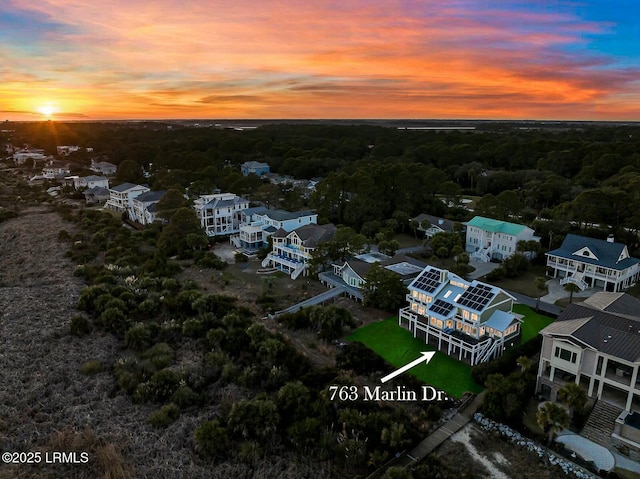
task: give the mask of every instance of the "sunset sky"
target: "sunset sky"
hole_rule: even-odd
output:
[[[195,118],[422,118],[640,120],[640,0],[451,0],[313,0],[0,0],[0,120],[39,120],[50,117],[61,120]]]

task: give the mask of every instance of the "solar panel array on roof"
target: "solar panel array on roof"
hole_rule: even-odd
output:
[[[477,285],[469,287],[456,302],[461,305],[475,310],[480,311],[488,304],[495,295],[491,287],[483,284],[477,284]]]
[[[429,310],[444,317],[448,315],[454,307],[454,305],[448,302],[444,301],[440,299],[436,299],[429,308]]]
[[[441,283],[440,278],[440,271],[431,269],[429,269],[421,274],[418,278],[414,281],[413,286],[417,288],[425,291],[429,293],[433,293]]]

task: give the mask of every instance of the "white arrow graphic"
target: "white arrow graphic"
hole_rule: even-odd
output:
[[[385,377],[381,378],[381,382],[384,383],[390,380],[412,368],[424,362],[428,364],[435,354],[435,351],[429,352],[421,352],[422,356],[415,360],[409,363]]]

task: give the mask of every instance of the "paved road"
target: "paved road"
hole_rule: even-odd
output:
[[[522,294],[507,290],[508,293],[515,297],[517,302],[529,306],[535,310],[536,304],[537,299]],[[539,306],[541,312],[549,314],[553,316],[558,316],[562,311],[564,309],[554,304],[550,304],[542,301],[540,301]]]

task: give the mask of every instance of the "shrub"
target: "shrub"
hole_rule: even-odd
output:
[[[179,386],[181,379],[179,374],[174,371],[164,369],[153,374],[150,380],[139,384],[135,390],[134,399],[138,401],[162,402],[168,399],[175,393]]]
[[[221,270],[227,267],[228,265],[224,260],[220,258],[216,255],[212,253],[205,253],[202,257],[196,261],[196,265],[202,268],[206,268],[218,270]]]
[[[229,440],[226,428],[222,425],[218,419],[215,419],[204,422],[196,431],[194,437],[198,452],[203,456],[211,458],[218,458],[222,459],[227,457],[229,450]]]
[[[200,400],[200,396],[195,392],[187,385],[181,385],[175,392],[171,397],[171,401],[182,409],[186,409],[187,408],[198,404]]]
[[[103,363],[98,360],[89,360],[82,365],[80,369],[81,373],[85,375],[93,375],[101,372],[104,370]]]
[[[180,415],[180,409],[177,405],[173,403],[168,404],[163,406],[159,409],[153,412],[148,416],[147,421],[150,424],[155,427],[159,427],[166,428],[172,423],[176,421]]]
[[[71,318],[70,323],[70,333],[77,336],[82,336],[88,334],[91,330],[91,324],[85,315],[76,315]]]
[[[243,253],[237,252],[234,256],[235,261],[239,263],[244,263],[248,262],[248,257]]]
[[[124,390],[129,394],[132,394],[144,379],[143,375],[137,362],[132,360],[123,360],[121,359],[116,362],[114,366],[114,376],[119,387]]]
[[[125,344],[130,349],[137,352],[141,352],[147,349],[151,345],[152,337],[150,330],[143,323],[137,323],[126,331],[125,336]]]
[[[175,351],[166,343],[158,343],[144,352],[141,357],[149,362],[156,370],[163,369],[173,364],[175,360]]]

